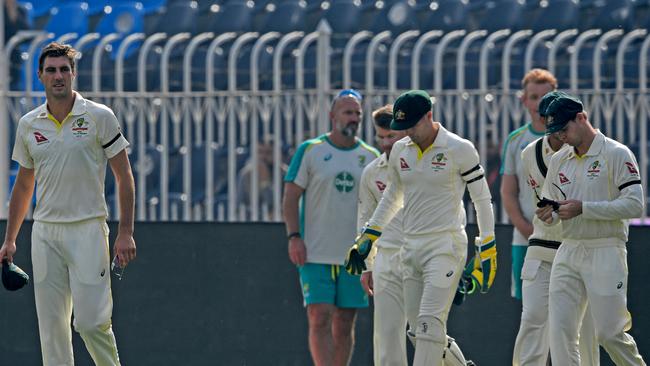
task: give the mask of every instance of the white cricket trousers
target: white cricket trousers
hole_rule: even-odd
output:
[[[82,338],[95,364],[99,366],[113,366],[120,365],[115,338],[111,327],[112,301],[110,283],[108,228],[104,219],[92,219],[73,223],[55,223],[35,222],[32,231],[32,255],[35,297],[43,362],[44,366],[74,366],[74,361],[70,320],[74,311],[74,327]]]
[[[374,348],[374,366],[407,366],[406,341],[406,316],[405,311],[399,248],[378,248],[372,273],[374,289],[374,326],[373,330]]]
[[[598,342],[608,353],[613,362],[620,366],[635,366],[646,365],[639,353],[634,339],[627,333],[631,326],[631,317],[627,309],[627,282],[628,273],[625,243],[616,239],[600,239],[586,241],[564,240],[557,253],[552,267],[550,283],[549,314],[551,356],[553,365],[572,366],[580,366],[580,355],[578,349],[578,330],[588,301],[592,319],[594,323]]]
[[[467,237],[464,229],[456,232],[443,232],[418,236],[407,235],[401,254],[405,303],[407,317],[410,327],[415,330],[416,342],[413,366],[438,366],[442,364],[444,349],[447,343],[446,324],[449,312],[467,256]]]
[[[520,326],[515,343],[513,355],[513,366],[546,366],[550,349],[549,340],[548,312],[550,275],[551,275],[552,262],[526,258],[522,270],[522,312]],[[594,325],[588,310],[583,319],[580,330],[579,347],[582,366],[596,366],[600,365],[599,347],[596,339]]]

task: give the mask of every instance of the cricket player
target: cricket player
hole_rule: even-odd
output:
[[[549,316],[551,358],[554,365],[580,365],[580,355],[578,351],[578,330],[588,301],[595,326],[598,342],[607,352],[616,365],[645,365],[634,340],[627,332],[631,326],[631,317],[627,309],[627,261],[628,219],[640,217],[644,209],[644,196],[637,162],[632,152],[624,145],[605,136],[591,125],[580,99],[562,96],[552,101],[547,109],[547,133],[556,135],[571,147],[562,149],[551,157],[541,197],[557,201],[557,209],[550,205],[537,209],[536,214],[548,226],[562,222],[562,243],[555,256],[550,279]]]
[[[501,188],[501,196],[504,207],[513,226],[511,269],[511,296],[521,300],[522,294],[521,272],[528,245],[528,239],[533,231],[532,219],[535,213],[534,203],[529,199],[532,193],[526,183],[527,177],[523,172],[523,164],[521,160],[521,151],[533,141],[543,136],[545,131],[545,124],[538,111],[538,106],[541,98],[547,93],[557,88],[557,80],[549,71],[541,69],[531,69],[522,80],[522,92],[521,101],[530,116],[530,122],[510,133],[503,147],[502,165],[500,171],[502,175]]]
[[[466,216],[463,201],[463,194],[467,186],[476,209],[480,235],[475,241],[477,254],[472,274],[483,292],[487,292],[496,275],[496,247],[494,237],[494,220],[489,189],[475,148],[471,143],[448,131],[438,122],[433,122],[430,96],[423,90],[411,90],[399,96],[394,105],[391,129],[406,131],[407,137],[393,144],[388,163],[388,184],[376,209],[349,252],[347,261],[352,269],[363,263],[378,238],[399,210],[403,208],[402,231],[405,242],[401,250],[405,307],[409,324],[414,328],[416,340],[414,366],[441,365],[447,340],[446,325],[449,310],[457,288],[467,255]]]
[[[18,124],[12,159],[21,164],[10,201],[9,214],[4,243],[0,249],[0,258],[6,257],[11,262],[16,249],[16,237],[30,204],[35,181],[38,187],[32,234],[32,256],[35,296],[43,363],[47,366],[74,366],[70,320],[74,309],[74,326],[81,336],[95,364],[102,366],[120,365],[114,334],[111,325],[112,307],[108,227],[105,221],[108,215],[104,195],[104,182],[107,161],[115,176],[119,191],[120,223],[113,251],[123,267],[137,256],[133,235],[134,182],[126,150],[128,143],[122,134],[116,117],[108,107],[83,98],[78,92],[72,90],[72,82],[75,76],[75,50],[66,45],[51,42],[43,49],[39,58],[38,77],[45,87],[46,102],[22,117]]]
[[[534,215],[533,220],[534,231],[529,240],[529,244],[522,270],[522,312],[520,326],[516,340],[513,355],[513,366],[547,366],[549,352],[548,311],[549,287],[551,268],[555,254],[561,243],[561,224],[551,227],[545,225]],[[552,155],[563,147],[564,143],[553,134],[538,139],[527,146],[521,153],[523,172],[526,176],[531,193],[530,199],[537,205],[540,201],[541,188],[546,178],[547,167]],[[590,314],[586,314],[582,323],[580,341],[581,364],[587,366],[596,366],[600,364],[598,345],[595,338],[595,332]],[[568,96],[562,92],[553,91],[547,94],[540,100],[539,114],[546,121],[546,109],[551,102],[560,96]]]
[[[374,296],[373,332],[374,346],[374,366],[407,366],[405,331],[407,323],[404,305],[400,251],[404,242],[402,232],[402,211],[400,210],[384,230],[366,261],[368,269],[361,274],[361,283],[368,296]],[[394,131],[389,128],[392,118],[392,105],[386,105],[373,112],[377,143],[382,151],[382,155],[367,165],[363,172],[359,189],[359,206],[356,225],[361,228],[370,218],[380,200],[388,182],[388,161],[393,144],[407,135],[404,131]],[[454,339],[448,338],[445,360],[446,366],[465,366],[467,362]]]
[[[309,329],[309,347],[315,365],[347,365],[351,357],[354,341],[354,327],[357,309],[368,306],[368,298],[361,286],[359,276],[349,275],[342,266],[348,247],[357,232],[356,220],[359,184],[362,172],[366,165],[380,154],[356,136],[362,115],[361,96],[356,90],[343,90],[333,101],[330,113],[332,128],[330,132],[301,144],[293,157],[285,178],[283,210],[287,232],[289,258],[298,268],[304,301],[307,310]]]

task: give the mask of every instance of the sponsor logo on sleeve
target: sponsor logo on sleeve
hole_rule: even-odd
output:
[[[378,180],[376,181],[375,182],[377,187],[379,191],[383,193],[386,187],[386,184]]]
[[[402,171],[407,171],[411,170],[410,166],[407,163],[405,159],[401,157],[400,160],[400,167]]]
[[[635,175],[639,175],[638,171],[634,163],[630,162],[625,162],[625,164],[630,174]]]
[[[36,130],[33,134],[37,145],[40,145],[45,143],[49,143],[49,141],[41,132],[37,131]]]
[[[569,183],[571,183],[569,179],[561,172],[559,174],[559,180],[561,185],[571,184]]]

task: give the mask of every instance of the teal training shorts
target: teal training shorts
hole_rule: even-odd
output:
[[[362,308],[368,306],[368,296],[363,290],[360,281],[360,276],[349,274],[342,265],[337,265],[310,263],[306,263],[303,267],[298,267],[300,280],[305,306],[310,304],[325,303],[332,304],[340,308]]]
[[[522,284],[521,273],[527,250],[528,246],[524,245],[518,245],[512,244],[512,255],[511,288],[511,297],[521,300],[522,298]]]

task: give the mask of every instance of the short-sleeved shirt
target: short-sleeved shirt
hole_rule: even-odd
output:
[[[574,199],[582,201],[582,214],[567,220],[562,220],[562,238],[574,240],[605,240],[614,238],[626,243],[628,236],[628,220],[621,217],[630,217],[630,207],[644,207],[644,198],[637,161],[631,151],[624,145],[598,132],[586,154],[578,156],[572,147],[567,146],[553,155],[549,164],[547,176],[543,189],[543,194],[554,200]]]
[[[34,169],[37,187],[37,200],[33,217],[35,221],[58,223],[76,222],[92,218],[107,217],[108,213],[104,196],[104,185],[107,161],[129,145],[127,141],[121,133],[118,121],[113,112],[106,106],[83,98],[79,93],[75,92],[76,96],[72,110],[64,120],[59,123],[48,111],[46,103],[40,106],[23,116],[18,124],[12,159],[25,168]]]
[[[384,191],[388,184],[388,177],[389,173],[388,164],[388,159],[385,153],[378,158],[372,161],[363,171],[359,193],[359,204],[357,226],[361,227],[368,222],[381,199]],[[402,245],[403,241],[402,228],[402,211],[400,210],[385,228],[382,228],[382,234],[376,243],[377,247],[382,248],[399,249]]]
[[[545,132],[536,132],[532,127],[532,123],[530,122],[510,133],[504,145],[503,150],[502,163],[500,173],[503,174],[516,176],[519,190],[518,195],[518,200],[523,216],[531,223],[535,212],[535,207],[533,203],[529,198],[532,193],[526,182],[527,178],[523,171],[523,164],[521,160],[521,152],[532,142],[543,136]],[[527,245],[528,239],[515,228],[513,229],[513,244],[522,245]]]
[[[484,172],[479,163],[479,156],[472,143],[447,130],[441,124],[437,135],[432,145],[423,151],[407,136],[394,144],[390,154],[388,186],[369,224],[384,227],[393,216],[403,207],[403,233],[410,236],[431,234],[441,232],[465,230],[466,216],[463,199],[467,184],[484,178]]]
[[[334,146],[326,134],[307,141],[300,145],[291,161],[285,180],[296,184],[305,190],[301,199],[300,210],[300,228],[307,250],[307,263],[343,264],[347,251],[354,240],[358,231],[357,224],[357,214],[358,192],[361,177],[364,167],[379,155],[378,151],[360,140],[350,148],[341,148]]]
[[[527,185],[530,189],[530,196],[527,198],[536,206],[538,199],[542,197],[542,189],[546,176],[547,169],[551,158],[555,152],[548,142],[548,137],[546,136],[532,142],[522,151],[521,156],[523,171],[527,180]],[[529,240],[538,239],[544,241],[561,242],[562,238],[562,229],[561,224],[553,226],[544,225],[538,217],[534,215],[532,220],[533,228],[534,228]],[[528,248],[527,253],[527,258],[534,258],[552,262],[555,254],[556,249],[540,246],[533,246]],[[539,142],[540,144],[539,149],[541,160],[541,167],[537,155]],[[546,172],[541,170],[546,168]]]

